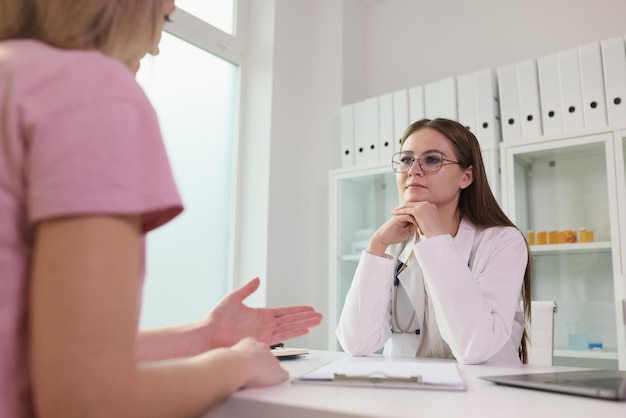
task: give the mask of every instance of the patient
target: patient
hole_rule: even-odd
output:
[[[193,325],[137,332],[144,271],[145,234],[171,220],[183,210],[153,108],[134,78],[141,57],[156,49],[164,23],[175,9],[174,0],[0,0],[0,339],[0,417],[171,417],[198,416],[240,388],[274,385],[289,377],[269,349],[270,344],[302,335],[321,322],[321,315],[309,306],[257,309],[247,308],[242,301],[259,287],[258,277],[226,297],[204,319]]]
[[[461,363],[517,364],[526,362],[526,335],[524,315],[518,304],[521,296],[526,316],[530,319],[531,270],[528,244],[523,235],[501,210],[488,185],[478,141],[470,131],[455,121],[444,119],[424,119],[411,124],[406,130],[401,141],[401,151],[393,156],[392,167],[395,172],[399,194],[404,203],[393,209],[388,220],[374,233],[361,257],[345,302],[336,335],[345,350],[356,355],[371,354],[384,347],[384,353],[396,356],[414,356],[455,359]]]

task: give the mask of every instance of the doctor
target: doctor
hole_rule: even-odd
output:
[[[526,362],[526,333],[524,315],[519,306],[520,294],[526,315],[530,319],[531,271],[528,244],[522,234],[501,210],[488,185],[478,142],[472,133],[457,122],[445,119],[424,119],[409,125],[402,138],[401,151],[393,156],[392,167],[396,173],[398,191],[404,203],[391,211],[391,218],[374,233],[361,257],[346,299],[336,334],[343,349],[354,355],[369,355],[384,347],[384,354],[395,356],[411,356],[455,359],[463,364],[517,364]]]

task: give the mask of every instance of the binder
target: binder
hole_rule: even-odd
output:
[[[582,90],[583,111],[584,123],[585,128],[596,128],[606,126],[608,122],[606,108],[606,100],[604,88],[604,79],[602,65],[601,47],[599,42],[594,42],[578,47],[579,62]]]
[[[563,132],[563,126],[561,108],[561,90],[559,78],[559,72],[556,53],[537,58],[540,101],[542,116],[542,126],[544,135],[555,135]]]
[[[424,90],[423,86],[416,86],[408,89],[409,101],[409,123],[407,126],[412,123],[425,118]]]
[[[367,158],[368,156],[366,152],[367,134],[367,116],[366,101],[359,101],[354,104],[354,158],[355,166],[362,166],[367,164]]]
[[[498,147],[501,140],[501,133],[497,79],[495,73],[490,69],[486,69],[474,73],[474,77],[477,127],[476,136],[482,148],[489,149]]]
[[[578,52],[576,48],[572,48],[557,53],[557,58],[561,91],[561,108],[563,124],[563,132],[576,132],[584,129],[584,123],[582,99],[582,89],[580,77]]]
[[[340,136],[341,166],[342,168],[354,166],[355,162],[354,155],[355,142],[354,141],[355,128],[354,121],[354,104],[342,105],[340,112],[340,121],[341,125]]]
[[[364,163],[367,165],[377,164],[380,160],[380,155],[379,144],[380,140],[379,117],[379,104],[378,97],[377,96],[366,99],[366,132],[365,155],[365,159]]]
[[[471,73],[457,77],[457,83],[458,117],[458,122],[463,125],[476,135],[476,114],[475,103],[474,80],[474,75]]]
[[[542,136],[541,109],[540,104],[537,65],[536,60],[530,59],[517,64],[517,70],[519,93],[519,99],[520,119],[522,138],[526,139],[531,138],[537,138]]]
[[[505,65],[497,68],[498,87],[499,95],[500,111],[502,127],[502,141],[518,141],[522,138],[522,133],[520,121],[520,113],[519,102],[520,104],[517,70],[516,65]]]
[[[447,118],[454,120],[458,120],[457,100],[456,89],[456,77],[449,77],[438,82],[439,104],[439,111],[437,117]]]
[[[608,124],[612,126],[622,126],[626,125],[626,59],[625,42],[624,38],[620,37],[601,41],[603,67]]]
[[[440,106],[439,99],[440,101],[439,90],[439,82],[432,82],[424,85],[424,95],[425,117],[429,119],[433,119],[439,117],[440,113]]]
[[[394,146],[394,153],[400,151],[400,142],[404,132],[409,125],[409,107],[408,90],[404,89],[393,93],[393,107],[394,129],[394,137],[395,141]]]
[[[390,162],[394,151],[395,144],[393,110],[393,97],[392,93],[380,95],[378,99],[379,105],[379,142],[378,146],[379,150],[379,162]]]
[[[335,386],[353,386],[377,388],[428,389],[459,391],[466,391],[466,386],[460,374],[456,363],[417,360],[413,361],[404,360],[400,361],[386,359],[378,357],[349,357],[337,360],[292,380],[293,383],[302,383]]]

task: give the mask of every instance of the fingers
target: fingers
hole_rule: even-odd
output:
[[[242,301],[248,297],[258,289],[260,285],[260,280],[257,276],[247,283],[236,290],[232,292],[231,296],[236,298],[237,300]]]
[[[268,343],[273,344],[280,342],[286,341],[291,339],[305,335],[309,333],[309,328],[298,328],[290,330],[277,332],[271,336],[272,340]]]
[[[313,307],[305,305],[299,305],[297,306],[290,306],[271,308],[263,308],[272,312],[275,317],[279,317],[281,316],[293,314],[306,313],[310,314],[313,313],[322,315],[315,311]]]
[[[292,310],[280,313],[280,311],[285,309],[279,308],[279,310],[272,313],[276,322],[277,330],[283,331],[287,329],[299,328],[304,327],[308,328],[316,326],[320,324],[323,318],[322,314],[313,310]]]

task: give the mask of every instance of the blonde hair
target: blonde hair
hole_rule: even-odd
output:
[[[160,38],[161,24],[163,17],[163,0],[0,0],[0,40],[25,38],[36,39],[56,47],[67,49],[97,50],[127,63],[139,55],[155,51]]]

